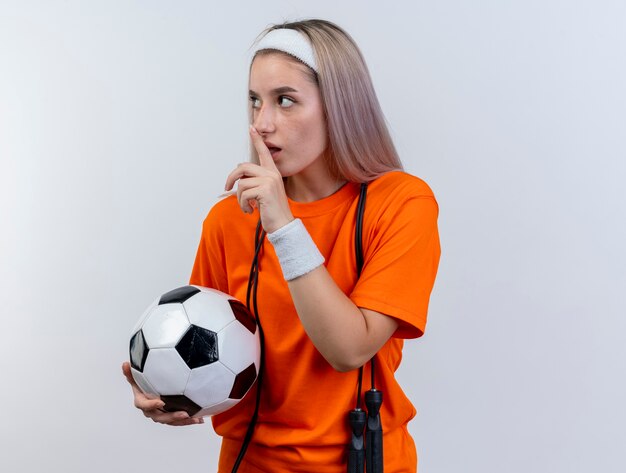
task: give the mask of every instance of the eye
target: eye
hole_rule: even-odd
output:
[[[258,109],[260,106],[260,99],[254,96],[250,96],[249,99],[251,103],[252,108],[254,109]]]
[[[280,96],[278,99],[279,105],[284,108],[288,108],[292,106],[295,102],[294,100],[286,96]]]

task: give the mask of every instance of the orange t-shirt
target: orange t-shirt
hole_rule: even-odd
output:
[[[309,203],[288,202],[294,217],[301,219],[324,257],[327,269],[337,284],[357,306],[386,314],[399,320],[399,329],[376,355],[376,387],[385,394],[381,412],[384,437],[385,473],[416,472],[417,457],[414,443],[407,430],[407,423],[417,412],[396,381],[394,374],[400,363],[403,338],[416,338],[424,333],[429,298],[435,279],[440,253],[437,225],[438,207],[432,192],[423,180],[402,172],[390,172],[369,183],[363,226],[364,267],[357,282],[354,246],[355,216],[359,192],[359,184],[348,183],[331,196]],[[259,317],[265,334],[265,366],[258,420],[254,436],[238,472],[294,472],[337,473],[346,471],[347,445],[351,441],[347,413],[355,407],[358,369],[347,373],[336,372],[316,349],[302,327],[271,243],[266,239],[260,256],[258,292]],[[218,289],[245,302],[250,267],[254,254],[254,237],[258,214],[243,214],[234,196],[216,203],[205,220],[190,283]],[[230,473],[254,409],[256,386],[237,406],[212,418],[215,431],[223,437],[218,471]],[[363,377],[363,391],[370,389],[369,362]]]

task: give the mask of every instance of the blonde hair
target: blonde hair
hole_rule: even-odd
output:
[[[329,136],[329,159],[328,166],[332,173],[352,182],[368,182],[387,172],[403,168],[386,125],[384,116],[377,98],[366,63],[354,40],[340,27],[329,21],[317,19],[311,19],[271,26],[261,34],[257,41],[270,31],[282,28],[293,29],[305,35],[310,41],[316,57],[318,73],[307,67],[310,77],[318,84],[326,118]],[[256,55],[279,51],[269,50],[260,50]]]

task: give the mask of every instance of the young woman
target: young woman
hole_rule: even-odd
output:
[[[259,221],[267,235],[258,254],[257,310],[266,343],[257,422],[252,439],[239,468],[239,472],[345,472],[351,434],[347,413],[356,407],[360,366],[366,366],[362,390],[370,389],[370,360],[375,357],[375,388],[385,394],[380,413],[384,435],[384,472],[416,472],[417,456],[407,425],[416,412],[393,376],[401,360],[403,339],[421,337],[425,328],[428,304],[438,265],[440,252],[437,225],[438,206],[430,188],[421,179],[404,173],[387,129],[364,61],[354,41],[340,27],[324,20],[309,20],[270,27],[256,44],[249,75],[252,161],[238,165],[226,179],[225,190],[236,188],[236,194],[217,202],[205,220],[190,284],[213,287],[245,302]],[[234,408],[212,418],[214,429],[223,439],[218,471],[231,472],[256,405],[254,390]],[[181,413],[163,413],[161,400],[147,399],[134,384],[127,363],[123,369],[134,389],[135,405],[154,421],[176,426],[203,422]],[[358,202],[362,183],[367,183],[365,209],[362,220],[363,270],[358,277],[355,244]]]

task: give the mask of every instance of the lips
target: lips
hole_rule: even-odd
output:
[[[277,154],[282,150],[281,148],[274,145],[273,143],[269,142],[265,142],[266,147],[267,147],[270,152],[272,156],[272,157],[276,157]]]

